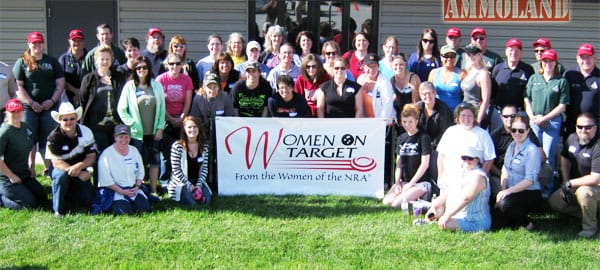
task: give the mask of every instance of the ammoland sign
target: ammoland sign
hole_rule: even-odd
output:
[[[570,0],[443,0],[443,17],[445,22],[504,22],[508,21],[521,22],[566,22],[570,21]]]

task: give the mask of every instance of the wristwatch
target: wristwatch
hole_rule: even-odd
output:
[[[572,183],[571,185],[570,181],[566,181],[564,185],[568,191],[569,190],[572,188]]]

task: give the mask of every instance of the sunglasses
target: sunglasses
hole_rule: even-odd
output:
[[[325,52],[325,55],[332,56],[333,56],[337,54],[337,52],[333,51],[335,52]]]
[[[181,62],[171,62],[167,63],[169,66],[176,66],[181,65]]]
[[[63,118],[59,120],[63,122],[68,122],[77,120],[77,118],[75,117],[71,117],[69,118]]]
[[[177,44],[173,45],[173,48],[177,49],[184,48],[185,48],[185,45],[183,44]]]
[[[526,129],[514,128],[512,128],[510,129],[511,133],[515,133],[524,134],[526,131]]]
[[[576,125],[576,128],[580,130],[590,130],[596,125]]]
[[[456,54],[450,53],[449,54],[445,54],[441,56],[448,59],[452,59],[456,58]]]
[[[516,114],[509,114],[507,115],[502,115],[502,117],[506,119],[511,118],[515,119],[514,118],[516,117]]]
[[[335,70],[346,70],[346,67],[334,67]]]
[[[475,157],[463,156],[461,156],[461,160],[466,161],[472,161],[476,159]]]
[[[136,70],[148,70],[148,66],[144,65],[145,66],[138,66],[137,65]]]
[[[422,42],[425,43],[435,43],[435,40],[431,39],[422,39]]]
[[[537,49],[533,51],[536,53],[542,53],[546,51],[543,49]]]
[[[485,40],[485,37],[481,36],[479,37],[472,37],[473,40],[478,40],[482,41]]]
[[[316,69],[317,66],[315,65],[306,65],[306,69]]]

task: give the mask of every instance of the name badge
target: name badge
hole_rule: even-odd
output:
[[[139,90],[135,92],[136,97],[138,97],[144,94],[144,91],[143,90]]]
[[[569,146],[568,151],[568,152],[573,153],[577,152],[576,151],[576,147],[574,146]]]
[[[586,152],[587,153],[582,153],[582,156],[586,158],[590,158],[592,156],[590,154]]]
[[[296,117],[297,116],[297,112],[289,112],[289,117]]]
[[[348,93],[355,93],[355,89],[350,87],[349,87],[344,90]]]
[[[521,164],[521,160],[517,159],[515,159],[512,161],[516,164]]]
[[[449,85],[453,87],[457,87],[458,85],[459,84],[455,82],[451,82]]]
[[[68,145],[63,145],[62,148],[63,152],[64,151],[70,150],[69,149]]]
[[[223,115],[224,114],[224,110],[216,110],[215,113],[215,115]]]
[[[200,163],[204,161],[204,158],[202,157],[198,157],[197,160],[198,163]]]
[[[7,79],[7,74],[3,73],[0,73],[0,79],[5,80]]]

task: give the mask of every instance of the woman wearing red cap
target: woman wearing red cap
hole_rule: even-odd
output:
[[[18,86],[17,94],[20,99],[24,101],[24,120],[30,127],[33,134],[34,147],[36,142],[40,152],[44,157],[46,146],[46,139],[51,131],[56,127],[56,122],[52,120],[50,112],[59,102],[65,83],[63,71],[56,58],[50,56],[44,53],[44,36],[39,32],[31,32],[28,37],[28,48],[20,58],[16,62],[13,69]],[[45,162],[47,172],[51,165],[47,159]],[[33,162],[33,154],[30,161]],[[32,170],[32,175],[36,174]]]
[[[546,159],[553,171],[556,171],[556,157],[562,121],[562,115],[570,101],[570,92],[568,83],[558,72],[558,58],[557,53],[553,50],[547,50],[541,55],[542,63],[542,73],[533,75],[529,80],[526,87],[524,102],[526,112],[531,121],[531,127],[533,132],[542,142],[542,147],[548,159]],[[544,195],[549,195],[553,190],[554,181],[551,177],[543,189]]]
[[[541,67],[542,61],[541,57],[544,52],[552,48],[551,45],[550,41],[546,38],[539,38],[539,39],[532,43],[532,45],[534,49],[534,53],[536,60],[534,63],[530,63],[532,67],[536,73],[540,73],[542,72]],[[558,63],[558,70],[559,74],[563,74],[565,70],[564,66],[562,64]]]
[[[0,190],[0,194],[1,204],[5,207],[13,209],[32,208],[37,206],[46,204],[47,200],[47,195],[40,183],[35,178],[30,175],[30,167],[28,163],[28,154],[34,142],[30,127],[26,123],[22,122],[24,107],[22,103],[17,99],[9,99],[5,106],[6,116],[6,122],[0,126],[0,158]]]

